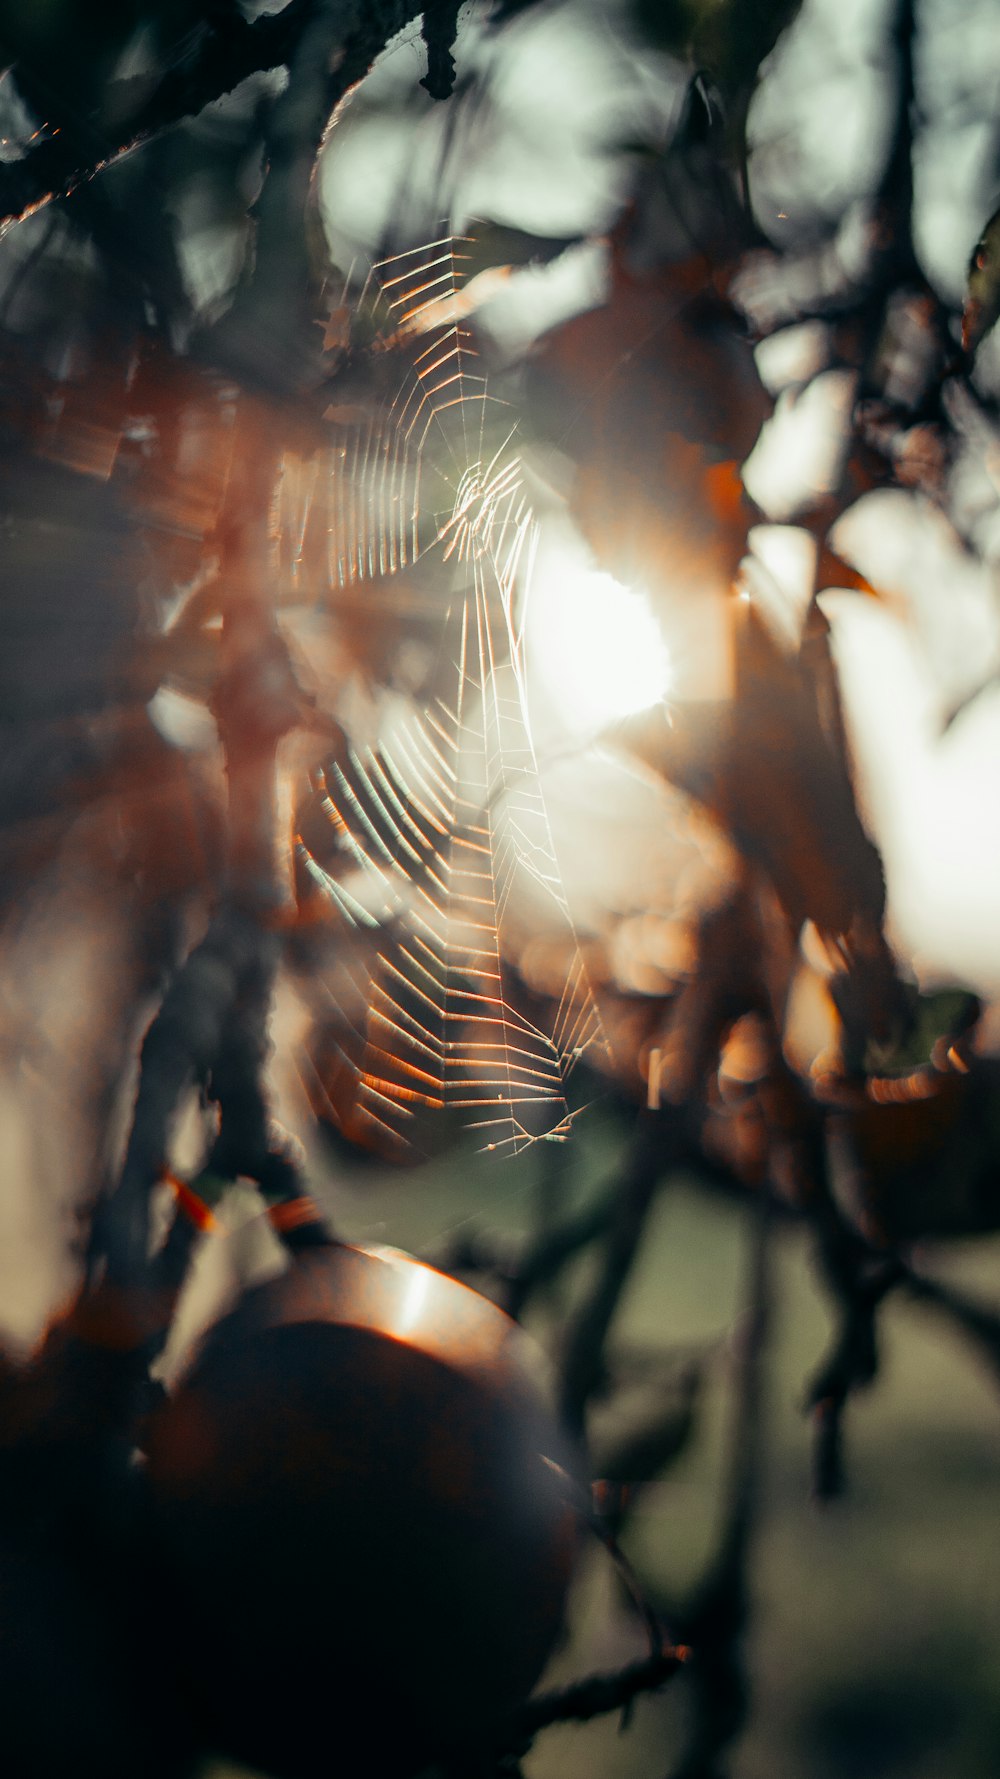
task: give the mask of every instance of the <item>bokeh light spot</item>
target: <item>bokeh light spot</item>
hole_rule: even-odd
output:
[[[646,595],[625,587],[608,573],[584,566],[567,557],[564,570],[555,556],[545,558],[532,586],[527,627],[527,646],[535,699],[544,699],[566,729],[580,735],[593,735],[665,698],[671,680],[670,656]]]

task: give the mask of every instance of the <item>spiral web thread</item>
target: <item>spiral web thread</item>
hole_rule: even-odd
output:
[[[349,993],[330,988],[338,1007],[337,1038],[326,1065],[333,1115],[351,1086],[354,1129],[385,1151],[406,1152],[426,1114],[451,1109],[493,1149],[517,1150],[541,1136],[565,1136],[570,1124],[564,1085],[580,1057],[605,1041],[563,892],[531,740],[514,607],[515,584],[534,546],[535,522],[524,491],[510,410],[490,394],[460,316],[460,242],[448,237],[379,264],[373,275],[388,318],[388,342],[409,348],[406,381],[390,401],[349,429],[322,494],[314,481],[308,503],[323,498],[331,592],[396,572],[434,553],[444,585],[440,658],[447,686],[367,749],[347,744],[325,770],[319,805],[327,827],[323,846],[298,839],[304,866],[349,923],[372,934],[377,949],[356,955]],[[557,931],[567,971],[559,1000],[529,1014],[507,958],[524,932],[525,910],[540,903],[547,932]]]

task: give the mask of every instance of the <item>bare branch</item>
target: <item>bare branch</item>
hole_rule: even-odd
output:
[[[688,1659],[690,1652],[683,1646],[666,1648],[614,1673],[596,1674],[562,1688],[538,1695],[522,1707],[516,1718],[516,1732],[528,1741],[545,1728],[559,1722],[585,1722],[597,1716],[624,1709],[640,1694],[657,1689],[673,1677]]]
[[[68,196],[77,188],[175,124],[198,113],[252,76],[290,63],[317,10],[316,0],[292,0],[284,9],[249,24],[236,10],[206,24],[196,54],[169,69],[151,96],[136,109],[130,102],[130,82],[111,82],[107,89],[108,109],[129,119],[123,141],[113,141],[89,119],[61,119],[58,130],[20,159],[0,164],[0,231],[50,203]],[[331,60],[337,61],[341,82],[330,103],[365,72],[376,54],[421,8],[407,0],[338,0],[326,10],[337,16],[331,21]]]

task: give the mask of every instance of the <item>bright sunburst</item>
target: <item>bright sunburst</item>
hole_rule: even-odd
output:
[[[632,714],[656,704],[667,694],[671,681],[671,658],[645,594],[627,589],[606,572],[594,569],[581,554],[542,549],[533,575],[526,627],[526,643],[536,700],[544,700],[560,723],[577,736],[591,736]]]

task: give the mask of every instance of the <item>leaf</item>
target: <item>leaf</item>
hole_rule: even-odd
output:
[[[487,218],[477,218],[468,223],[461,246],[463,276],[466,283],[491,268],[516,268],[548,264],[584,238],[578,234],[551,236],[544,236],[516,226]]]
[[[953,1047],[941,1068],[923,1067],[905,1076],[871,1077],[853,1105],[838,1116],[855,1162],[854,1207],[867,1234],[881,1242],[906,1243],[926,1239],[980,1234],[1000,1228],[1000,1189],[997,1182],[996,1158],[1000,1127],[1000,1064],[989,1058],[962,1059],[959,1047]]]
[[[759,76],[762,64],[774,48],[781,34],[792,24],[801,8],[800,0],[730,0],[688,0],[696,17],[692,45],[695,56],[712,73],[725,93],[748,98]]]
[[[847,935],[859,919],[878,928],[884,911],[885,889],[880,857],[859,819],[847,767],[823,727],[814,680],[802,656],[783,652],[751,605],[739,603],[736,631],[736,686],[730,703],[671,707],[670,717],[650,716],[623,727],[623,735],[650,764],[706,805],[746,857],[765,868],[796,931],[807,918],[829,937]]]
[[[4,575],[0,598],[0,721],[61,720],[78,713],[96,713],[126,697],[140,611],[136,586],[142,569],[138,541],[123,502],[106,484],[37,457],[9,452],[2,463],[4,485],[0,521],[3,538]]]
[[[782,33],[795,19],[802,0],[708,0],[632,0],[632,8],[638,27],[651,42],[673,54],[684,54],[709,71],[728,94],[747,96],[753,88],[761,66]]]
[[[966,294],[962,318],[962,343],[967,352],[974,353],[1000,317],[1000,208],[988,220],[971,256],[967,274]]]
[[[611,287],[605,304],[566,323],[543,340],[528,370],[528,417],[537,430],[572,455],[576,466],[573,513],[598,559],[621,580],[669,590],[677,583],[725,587],[744,552],[751,508],[743,499],[736,466],[748,455],[772,406],[756,373],[752,349],[733,310],[715,287],[707,261],[699,253],[656,271],[633,273],[627,264],[629,223],[627,217],[612,243]]]

